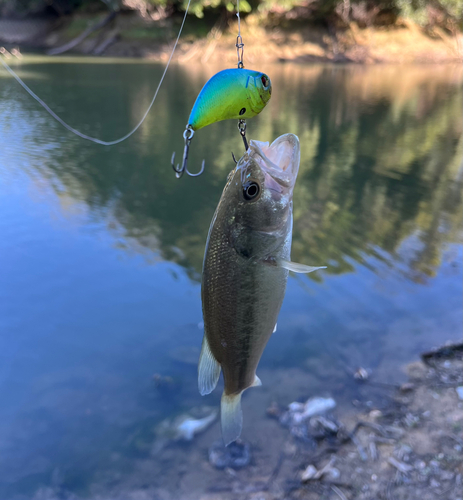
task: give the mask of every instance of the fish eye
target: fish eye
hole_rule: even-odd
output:
[[[260,192],[260,187],[258,183],[254,181],[253,181],[246,183],[243,187],[243,196],[246,201],[250,201],[256,199],[258,196]]]
[[[243,107],[240,111],[239,114],[240,116],[244,114],[246,112],[246,108]]]
[[[264,87],[265,88],[266,88],[270,85],[270,81],[268,77],[266,75],[262,75],[261,80]]]

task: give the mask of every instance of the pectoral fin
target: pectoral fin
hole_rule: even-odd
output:
[[[323,266],[316,267],[304,265],[305,264],[296,263],[279,258],[276,258],[275,261],[276,265],[283,268],[296,273],[310,273],[314,271],[327,268]]]
[[[221,367],[214,357],[209,346],[206,335],[204,335],[200,356],[198,368],[198,384],[200,395],[206,395],[212,392],[216,386],[220,375]]]

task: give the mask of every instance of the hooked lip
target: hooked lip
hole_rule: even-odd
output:
[[[248,152],[257,162],[267,176],[270,176],[273,181],[271,184],[277,184],[272,187],[279,192],[283,188],[291,188],[294,186],[298,172],[300,160],[300,146],[298,137],[294,134],[288,133],[279,137],[271,143],[251,140]]]

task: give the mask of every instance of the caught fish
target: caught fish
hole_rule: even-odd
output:
[[[199,392],[203,395],[209,394],[215,388],[222,369],[224,377],[224,390],[221,401],[221,420],[224,443],[228,445],[239,437],[242,427],[241,396],[243,391],[250,387],[261,385],[256,369],[264,349],[275,327],[285,293],[288,271],[307,273],[321,269],[291,262],[290,255],[292,236],[292,198],[300,161],[300,148],[297,136],[285,133],[270,145],[266,142],[250,141],[250,147],[230,174],[210,227],[204,259],[202,283],[202,299],[205,330],[199,362],[198,375]]]
[[[245,119],[255,116],[261,112],[270,99],[272,89],[270,79],[266,74],[256,71],[245,69],[226,69],[212,76],[202,89],[197,98],[191,111],[187,126],[195,131],[215,122],[228,119]]]

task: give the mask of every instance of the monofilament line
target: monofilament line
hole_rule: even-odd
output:
[[[82,138],[104,146],[111,146],[122,142],[127,139],[137,131],[144,121],[149,113],[154,103],[164,79],[180,38],[187,16],[191,1],[189,0],[177,38],[157,88],[150,104],[139,123],[128,133],[121,138],[111,141],[104,141],[97,138],[86,135],[69,125],[61,118],[39,97],[33,92],[11,68],[4,60],[4,58],[0,57],[0,61],[5,68],[26,91],[33,98],[56,120],[69,131]]]
[[[239,0],[237,0],[237,11],[236,15],[238,19],[238,37],[242,36],[241,35],[240,28],[240,15],[239,4]]]

